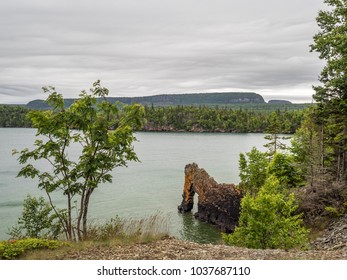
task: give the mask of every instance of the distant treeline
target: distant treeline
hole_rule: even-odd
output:
[[[246,109],[242,107],[236,108],[225,107],[193,106],[177,106],[167,107],[145,106],[146,120],[142,131],[177,131],[200,132],[235,132],[239,133],[254,132],[265,132],[275,117],[280,126],[280,133],[294,133],[300,125],[303,118],[304,110],[300,109],[296,110],[279,109],[273,110]],[[23,106],[0,105],[0,127],[31,127],[31,123],[25,116],[31,110]]]
[[[27,108],[23,106],[7,105],[0,105],[0,127],[31,127],[31,122],[25,117],[26,115],[30,110]]]
[[[256,132],[266,132],[268,128],[272,123],[274,119],[280,124],[279,133],[294,133],[301,123],[304,114],[304,110],[278,110],[272,111],[250,110],[241,108],[237,109],[215,107],[191,106],[159,107],[153,107],[145,106],[146,118],[146,123],[144,126],[144,131],[178,131],[201,132],[234,132],[239,133]]]

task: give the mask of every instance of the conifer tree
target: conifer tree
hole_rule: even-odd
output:
[[[321,127],[322,140],[321,144],[324,155],[321,165],[322,171],[327,170],[333,177],[335,181],[346,181],[347,177],[347,75],[346,71],[347,65],[347,0],[325,0],[325,2],[330,8],[324,11],[320,11],[317,20],[320,30],[314,37],[314,43],[311,47],[311,50],[320,53],[320,59],[325,60],[326,64],[321,72],[320,79],[321,85],[314,87],[315,93],[314,98],[318,105],[315,114],[315,122]]]

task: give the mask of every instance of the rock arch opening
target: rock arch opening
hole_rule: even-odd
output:
[[[194,215],[199,220],[213,224],[219,227],[220,230],[228,233],[233,232],[235,227],[238,223],[240,211],[240,204],[242,196],[239,190],[237,190],[233,184],[218,184],[204,169],[200,168],[196,163],[185,165],[185,180],[181,203],[178,207],[178,210],[182,213],[189,212],[193,209],[195,193],[198,196],[197,211]]]

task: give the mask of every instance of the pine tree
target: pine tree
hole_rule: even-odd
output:
[[[314,37],[314,42],[310,49],[320,53],[320,59],[327,61],[321,73],[320,78],[321,85],[314,87],[315,92],[314,98],[318,104],[315,113],[315,122],[321,127],[322,143],[321,143],[324,156],[322,163],[322,170],[328,167],[328,171],[333,177],[335,181],[347,181],[347,75],[346,71],[347,65],[347,0],[325,0],[325,2],[330,8],[325,11],[320,11],[317,20],[320,30]]]

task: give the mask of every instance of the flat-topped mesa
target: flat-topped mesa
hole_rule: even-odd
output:
[[[178,206],[178,210],[182,213],[189,212],[193,209],[195,192],[198,194],[198,210],[195,216],[199,220],[213,224],[218,226],[221,231],[229,233],[234,231],[235,227],[238,223],[240,211],[240,204],[242,196],[239,190],[237,190],[233,184],[219,184],[203,169],[198,167],[196,163],[185,165],[185,180],[183,194],[183,199],[181,205]]]

